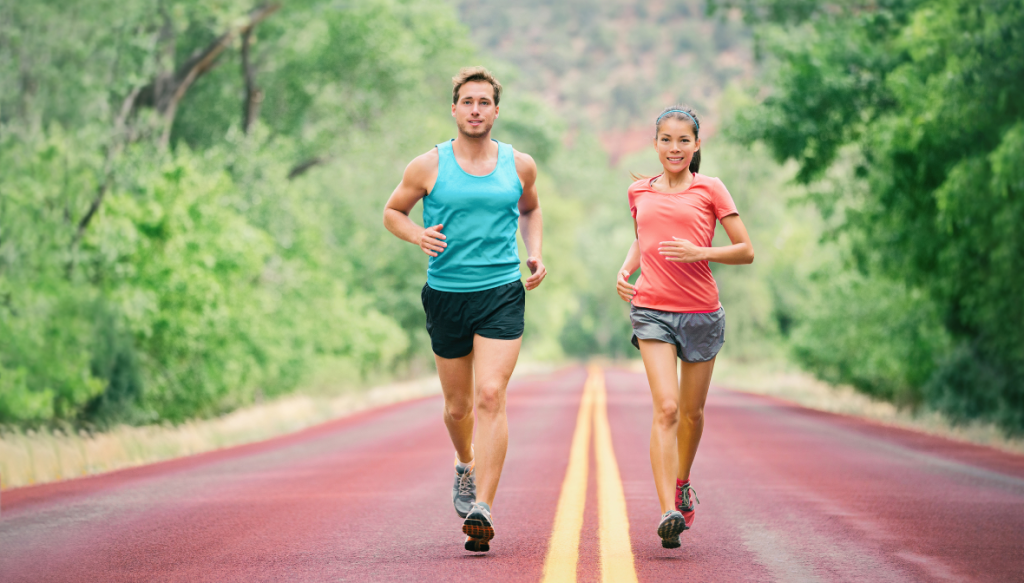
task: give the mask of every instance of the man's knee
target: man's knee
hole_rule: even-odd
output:
[[[473,403],[471,399],[460,398],[456,399],[447,399],[445,403],[445,411],[447,416],[452,420],[456,422],[461,422],[471,415],[473,410]]]
[[[496,414],[503,410],[505,405],[505,392],[506,384],[499,382],[483,382],[478,385],[477,390],[477,408],[480,413],[487,414]]]

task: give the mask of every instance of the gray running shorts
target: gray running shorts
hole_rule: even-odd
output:
[[[632,306],[630,313],[631,321],[634,332],[631,343],[639,349],[638,339],[656,340],[675,345],[678,357],[685,362],[705,362],[714,359],[724,344],[725,318],[724,309],[720,307],[717,311],[709,313],[677,313]]]

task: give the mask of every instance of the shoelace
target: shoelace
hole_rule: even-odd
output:
[[[694,501],[699,504],[700,502],[696,492],[689,484],[682,486],[677,485],[677,490],[679,493],[679,498],[685,507],[693,508],[693,506],[690,502],[689,492],[690,494],[692,491]]]
[[[460,473],[459,484],[459,495],[464,496],[468,496],[472,494],[470,489],[474,486],[473,473],[469,468],[467,471]]]

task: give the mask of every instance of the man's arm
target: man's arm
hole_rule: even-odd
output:
[[[514,153],[516,167],[523,189],[518,205],[520,213],[519,226],[528,255],[527,265],[531,272],[531,276],[527,278],[525,285],[527,290],[531,290],[540,285],[546,275],[546,270],[542,258],[542,238],[543,224],[542,213],[536,186],[537,168],[532,156],[517,151]]]
[[[419,200],[426,196],[436,181],[438,172],[438,155],[436,149],[432,150],[416,158],[406,167],[402,180],[387,201],[384,211],[384,225],[392,233],[401,239],[417,245],[428,255],[435,257],[446,248],[445,237],[441,232],[443,225],[435,225],[424,228],[414,223],[408,215]]]

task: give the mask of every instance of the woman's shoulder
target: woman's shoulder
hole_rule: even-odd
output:
[[[725,188],[724,182],[720,178],[696,173],[694,173],[694,178],[696,185],[711,189],[716,189]]]
[[[649,187],[650,178],[646,177],[641,177],[629,185],[628,190],[633,192],[642,188]]]
[[[646,177],[642,176],[636,180],[628,186],[627,192],[632,195],[641,191],[646,190],[651,190],[650,182],[654,177]]]

